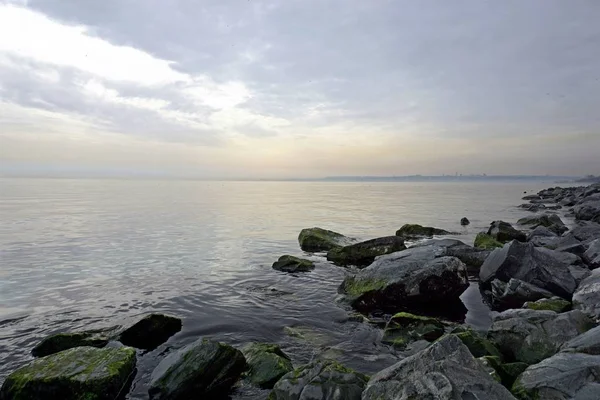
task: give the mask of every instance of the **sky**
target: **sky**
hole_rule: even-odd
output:
[[[155,175],[212,178],[272,178],[359,175],[515,174],[566,175],[600,174],[600,3],[596,0],[500,0],[370,0],[0,0],[0,174]]]

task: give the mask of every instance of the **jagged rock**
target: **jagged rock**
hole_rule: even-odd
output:
[[[51,399],[70,400],[109,400],[116,399],[120,393],[125,392],[136,366],[136,351],[132,348],[126,347],[114,348],[76,347],[38,359],[14,372],[7,377],[0,391],[0,400],[47,400]]]
[[[562,346],[561,350],[569,352],[584,353],[594,355],[600,355],[600,326],[597,326],[578,336],[567,342]]]
[[[488,230],[487,234],[491,236],[498,241],[502,243],[506,243],[513,240],[517,240],[521,242],[526,242],[526,235],[525,233],[514,228],[510,224],[503,221],[494,221]]]
[[[574,238],[582,242],[587,243],[599,238],[600,238],[600,224],[598,223],[586,221],[582,221],[575,227],[569,232]]]
[[[558,236],[556,233],[543,226],[538,226],[529,233],[527,237],[527,242],[532,242],[536,246],[545,246],[551,244],[557,240]]]
[[[352,244],[355,240],[336,232],[316,227],[312,228],[307,228],[302,230],[299,235],[298,239],[300,247],[303,251],[312,252],[316,252],[327,251]]]
[[[53,334],[45,338],[33,348],[32,353],[33,357],[42,357],[63,351],[71,348],[84,346],[100,348],[105,347],[114,337],[118,327],[112,327],[110,328],[77,332],[70,332]]]
[[[444,324],[435,318],[427,317],[402,312],[394,315],[388,322],[384,330],[383,343],[390,344],[398,348],[403,349],[411,342],[419,340],[425,340],[431,342],[441,337],[444,333]]]
[[[122,332],[119,336],[119,341],[125,345],[141,349],[152,350],[168,340],[172,336],[181,330],[182,324],[181,319],[174,317],[161,314],[150,314],[139,321],[129,328]]]
[[[481,232],[477,234],[473,245],[477,248],[492,250],[496,248],[502,248],[503,244],[495,239],[490,235],[486,233]]]
[[[556,353],[564,343],[574,338],[592,327],[593,323],[589,317],[577,310],[558,314],[552,311],[539,311],[527,309],[514,309],[506,311],[495,316],[491,327],[488,333],[488,338],[497,344],[499,349],[507,359],[530,364],[534,364]]]
[[[272,266],[273,269],[285,272],[295,273],[296,272],[307,272],[311,271],[316,267],[312,261],[304,259],[289,255],[284,255],[279,258]]]
[[[456,337],[452,335],[448,335],[438,341],[428,348],[381,371],[372,377],[362,395],[362,400],[421,399],[475,399],[498,400],[515,400],[511,393],[491,377],[485,367],[471,355],[467,347]]]
[[[561,313],[570,310],[572,306],[570,302],[563,299],[559,297],[553,297],[549,298],[545,298],[535,301],[530,302],[526,302],[523,307],[524,308],[541,311],[542,310],[546,310],[553,311],[557,313]]]
[[[388,236],[374,239],[331,250],[327,254],[327,259],[338,265],[348,266],[346,265],[366,266],[372,263],[376,257],[406,249],[403,238],[396,236]]]
[[[245,356],[248,367],[247,376],[251,383],[261,388],[271,389],[280,378],[294,369],[289,357],[275,344],[257,343],[253,343],[243,348],[242,352]]]
[[[591,269],[600,268],[600,238],[595,240],[590,243],[587,249],[583,254],[583,259],[585,262]]]
[[[396,232],[396,236],[404,237],[402,238],[410,240],[425,238],[430,238],[436,235],[447,235],[452,233],[442,229],[431,227],[423,226],[416,224],[405,224]]]
[[[576,309],[582,310],[596,319],[600,319],[600,269],[596,269],[592,271],[591,275],[582,281],[579,285],[572,298],[573,306]]]
[[[216,398],[227,393],[246,368],[246,362],[242,353],[238,350],[225,344],[201,339],[171,354],[161,361],[152,373],[149,391],[150,400],[185,400],[193,398]]]
[[[501,311],[513,308],[520,308],[526,302],[536,301],[536,300],[553,297],[552,293],[536,286],[517,279],[511,278],[508,283],[495,279],[491,281],[491,293],[484,292],[484,295],[489,296],[489,300],[493,309]]]
[[[579,286],[581,282],[591,275],[591,271],[583,266],[575,265],[569,265],[569,270],[571,274],[574,278],[576,282],[577,286]]]
[[[466,226],[470,224],[470,222],[468,218],[467,217],[463,217],[460,222],[461,226]]]
[[[445,249],[444,255],[455,257],[461,260],[467,267],[468,272],[473,273],[478,273],[481,266],[491,251],[470,246],[459,240],[453,239],[430,239],[412,246],[412,248],[431,246],[438,246]]]
[[[588,400],[600,399],[600,356],[594,355],[571,353],[559,353],[553,356],[527,368],[516,380],[512,389],[517,398],[524,400],[550,399],[555,400],[567,399]]]
[[[567,231],[568,229],[558,215],[554,214],[540,214],[536,215],[522,218],[516,222],[520,225],[529,226],[533,229],[541,226],[545,227],[559,235]]]
[[[312,363],[299,368],[283,376],[275,385],[268,397],[269,400],[360,400],[364,388],[368,380],[368,377],[345,367],[337,362],[332,360],[325,360]]]

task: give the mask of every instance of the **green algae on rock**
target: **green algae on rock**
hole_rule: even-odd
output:
[[[182,324],[181,319],[174,317],[161,314],[152,314],[145,317],[121,333],[118,340],[125,345],[147,350],[152,350],[168,340],[172,336],[181,330]]]
[[[481,232],[477,234],[474,243],[474,247],[490,250],[503,247],[503,244],[495,239],[490,235],[486,233]]]
[[[336,232],[316,227],[312,228],[307,228],[302,230],[299,235],[298,239],[300,247],[303,251],[312,252],[316,252],[327,251],[352,244],[355,240]]]
[[[486,356],[493,356],[497,357],[502,358],[502,354],[494,344],[489,340],[483,337],[473,330],[467,329],[466,331],[454,333],[467,347],[471,353],[474,357],[478,358]]]
[[[559,313],[571,310],[572,303],[559,297],[553,297],[551,298],[546,298],[542,299],[532,302],[526,302],[522,308],[526,308],[536,310],[546,310],[553,311]]]
[[[396,236],[388,236],[374,239],[330,250],[327,254],[327,259],[337,265],[345,266],[352,265],[360,267],[366,266],[373,262],[376,257],[406,249],[403,238]]]
[[[252,343],[241,349],[245,357],[248,367],[246,374],[251,383],[261,388],[267,389],[271,389],[278,380],[284,375],[293,370],[293,366],[288,356],[282,351],[278,345],[263,343]]]
[[[76,347],[38,359],[14,372],[8,376],[0,390],[0,400],[46,400],[50,399],[71,400],[112,400],[118,397],[120,393],[124,393],[134,371],[136,363],[136,353],[134,349],[129,347],[112,348]]]
[[[316,267],[312,261],[304,259],[289,255],[282,255],[272,266],[273,269],[278,270],[284,272],[308,272],[314,269]]]
[[[115,337],[118,326],[110,328],[77,332],[67,332],[54,334],[45,338],[32,349],[32,355],[35,357],[42,357],[63,351],[71,348],[87,346],[100,348],[104,347]]]
[[[385,328],[382,342],[403,349],[411,342],[419,340],[425,340],[431,342],[441,337],[444,333],[445,324],[434,318],[416,315],[405,312],[401,312],[396,314],[390,319]]]

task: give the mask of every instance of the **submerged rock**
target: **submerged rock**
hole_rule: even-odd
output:
[[[76,347],[38,359],[14,372],[7,377],[0,391],[0,400],[47,400],[51,399],[70,400],[113,400],[121,393],[125,392],[136,366],[136,354],[134,349],[126,347],[114,348]]]
[[[376,257],[406,249],[403,238],[396,236],[388,236],[374,239],[330,250],[327,254],[327,259],[338,265],[347,266],[347,265],[366,266],[372,263]]]
[[[444,324],[435,318],[427,317],[402,312],[394,315],[387,324],[384,330],[383,343],[390,344],[397,348],[404,349],[410,343],[419,340],[425,340],[431,342],[441,337],[444,333]]]
[[[468,218],[466,217],[462,217],[464,218],[461,218],[460,222],[461,226],[466,226],[470,224],[470,222]]]
[[[336,232],[316,227],[304,229],[300,232],[298,239],[300,247],[303,251],[312,252],[316,252],[327,251],[352,244],[354,240]]]
[[[325,360],[312,363],[299,368],[283,376],[275,385],[272,391],[268,397],[268,400],[360,400],[364,388],[368,380],[368,377],[343,366],[337,362],[332,360]]]
[[[557,353],[564,343],[587,331],[593,326],[593,322],[583,313],[576,310],[560,314],[550,311],[540,311],[524,309],[506,311],[494,317],[492,326],[488,333],[488,338],[496,343],[499,349],[507,359],[532,364],[536,363]]]
[[[250,382],[259,387],[267,389],[271,389],[280,378],[294,369],[288,356],[275,344],[257,343],[253,343],[243,348],[242,352],[245,356],[248,367],[247,375]]]
[[[486,233],[481,232],[477,234],[474,242],[474,246],[478,248],[490,250],[497,248],[502,248],[503,244],[495,239],[490,235]]]
[[[42,357],[63,351],[72,348],[86,346],[100,348],[105,347],[114,337],[118,327],[86,331],[80,332],[75,332],[59,333],[51,335],[45,338],[33,348],[32,353],[33,357]]]
[[[573,295],[573,307],[576,309],[581,310],[596,319],[600,319],[600,269],[595,269],[592,274],[581,282]]]
[[[452,233],[442,229],[432,227],[422,226],[418,224],[405,224],[396,232],[396,236],[399,236],[404,238],[410,240],[425,238],[430,238],[436,235],[447,235]]]
[[[525,233],[514,228],[509,223],[502,221],[494,221],[488,230],[487,234],[491,236],[499,242],[504,243],[514,240],[522,242],[526,242],[526,235]]]
[[[316,267],[312,261],[304,259],[289,255],[282,255],[272,266],[273,269],[278,270],[284,272],[288,272],[292,273],[297,272],[307,272],[311,271]]]
[[[513,386],[513,393],[521,400],[554,399],[558,400],[562,399],[593,400],[600,398],[600,356],[574,353],[559,353],[528,368],[518,377]]]
[[[389,367],[374,375],[370,380],[362,396],[362,400],[422,399],[466,399],[511,400],[515,399],[510,392],[493,379],[481,362],[472,357],[468,349],[460,340],[452,334],[441,339],[428,348]]]
[[[193,398],[216,398],[227,393],[246,368],[246,362],[242,353],[238,350],[225,344],[201,339],[164,358],[152,373],[149,391],[150,400],[185,400]]]
[[[565,300],[559,297],[551,297],[542,299],[532,302],[528,302],[524,304],[523,308],[535,310],[546,310],[553,311],[557,313],[560,313],[571,310],[571,302]]]
[[[161,314],[150,314],[142,319],[132,326],[124,331],[119,336],[119,341],[125,345],[141,349],[150,350],[154,349],[169,339],[173,335],[181,330],[182,324],[181,319],[174,317]]]

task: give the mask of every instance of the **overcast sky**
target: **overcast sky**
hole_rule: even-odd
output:
[[[600,172],[600,2],[596,0],[514,0],[492,1],[470,0],[169,0],[0,0],[0,172],[156,173],[204,177],[315,177],[333,175],[389,175],[458,173],[576,175]]]

